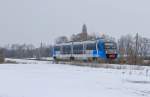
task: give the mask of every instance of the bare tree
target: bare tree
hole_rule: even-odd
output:
[[[83,24],[81,33],[75,34],[77,35],[73,34],[71,37],[71,41],[84,41],[89,39],[87,38],[91,38],[88,36],[87,28],[86,24]]]
[[[150,55],[148,55],[150,48],[149,50],[150,46],[150,39],[143,37],[137,34],[135,38],[136,38],[136,47],[135,45],[136,53],[135,51],[136,58],[136,62],[139,64],[143,64],[144,63],[144,59],[148,56]]]
[[[68,42],[69,41],[67,37],[65,36],[61,36],[59,37],[54,41],[58,44],[61,43],[63,43]]]
[[[122,36],[118,41],[118,47],[119,53],[121,60],[120,61],[124,63],[124,62],[129,64],[133,64],[133,62],[134,58],[133,60],[134,52],[134,47],[133,49],[134,45],[133,38],[131,35],[125,35],[127,36]]]
[[[74,33],[71,37],[71,41],[83,41],[88,40],[88,33],[82,32],[75,35]]]
[[[4,57],[3,50],[4,49],[0,48],[0,63],[3,63],[4,61]]]

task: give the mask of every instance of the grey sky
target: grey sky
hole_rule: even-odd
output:
[[[148,0],[0,0],[0,45],[15,43],[32,43],[37,45],[42,41],[48,44],[52,43],[57,36],[64,35],[68,36],[74,33],[82,32],[81,31],[82,24],[86,23],[89,32],[104,32],[115,37],[119,37],[122,35],[129,33],[134,34],[137,32],[144,36],[149,37],[150,33],[150,1]]]

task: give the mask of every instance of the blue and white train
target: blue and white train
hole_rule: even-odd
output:
[[[53,57],[56,61],[58,59],[67,60],[65,59],[70,60],[85,60],[94,59],[92,60],[99,59],[103,60],[112,59],[116,59],[117,57],[117,47],[116,43],[112,41],[108,41],[104,39],[99,39],[95,40],[91,40],[78,42],[72,42],[57,44],[54,46],[53,53]]]

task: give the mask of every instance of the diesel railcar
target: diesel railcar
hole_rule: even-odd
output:
[[[70,42],[66,43],[56,44],[55,45],[53,49],[53,58],[56,60],[86,60],[93,59],[91,60],[99,59],[104,60],[111,59],[113,60],[117,58],[117,46],[115,42],[106,40],[104,39],[98,39],[94,40],[90,40],[78,42]]]

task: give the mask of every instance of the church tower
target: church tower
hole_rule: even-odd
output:
[[[81,35],[79,36],[81,36],[81,40],[87,40],[88,38],[88,36],[86,24],[83,24],[82,29]]]
[[[87,28],[85,23],[82,27],[82,33],[87,33]]]

